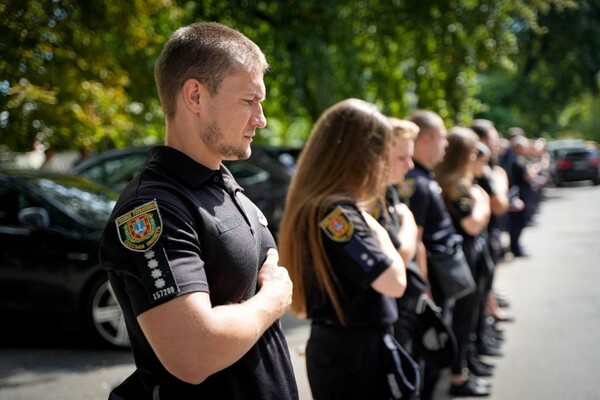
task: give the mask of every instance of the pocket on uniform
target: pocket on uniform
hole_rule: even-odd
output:
[[[240,217],[236,216],[233,216],[217,222],[216,226],[220,234],[222,234],[235,228],[240,225],[241,225],[242,221]]]

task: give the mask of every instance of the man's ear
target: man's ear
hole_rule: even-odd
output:
[[[202,99],[203,87],[202,83],[195,79],[189,79],[185,81],[182,87],[181,94],[183,97],[183,101],[185,105],[191,112],[196,113],[200,112],[200,103]]]

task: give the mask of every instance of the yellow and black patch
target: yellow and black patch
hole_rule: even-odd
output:
[[[416,188],[416,184],[415,179],[411,178],[408,178],[398,185],[398,195],[402,198],[411,198],[414,193]]]
[[[133,251],[144,252],[151,248],[158,240],[162,231],[162,222],[156,199],[136,208],[129,212],[118,217],[115,221],[121,243],[127,248]]]
[[[375,220],[379,221],[382,216],[383,212],[383,210],[382,206],[380,202],[376,202],[368,211],[369,213]]]
[[[343,212],[342,208],[339,206],[332,211],[320,222],[320,226],[331,239],[338,242],[346,242],[352,238],[354,230],[352,223]]]

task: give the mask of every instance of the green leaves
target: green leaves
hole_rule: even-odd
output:
[[[0,16],[4,25],[0,33],[0,142],[15,150],[29,150],[36,137],[54,149],[103,149],[162,140],[164,123],[154,84],[153,65],[165,41],[178,26],[201,20],[219,21],[240,30],[261,46],[272,67],[265,78],[268,95],[264,105],[269,124],[257,140],[277,144],[299,144],[306,138],[315,119],[331,104],[348,97],[357,97],[377,103],[384,112],[402,118],[415,108],[428,108],[439,112],[449,124],[468,124],[474,116],[491,117],[503,127],[515,124],[557,131],[581,115],[572,111],[560,114],[570,101],[583,94],[597,95],[600,59],[600,0],[535,0],[500,0],[362,1],[342,2],[331,0],[240,1],[206,0],[200,2],[153,0],[139,1],[95,0],[7,0],[0,4]]]

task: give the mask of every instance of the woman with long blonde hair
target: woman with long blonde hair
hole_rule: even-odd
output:
[[[401,297],[407,285],[404,264],[385,229],[366,211],[384,196],[388,178],[393,135],[391,124],[372,104],[356,99],[346,99],[327,109],[318,120],[299,159],[297,169],[291,183],[279,232],[279,247],[281,264],[287,267],[294,286],[291,310],[295,315],[312,319],[311,332],[306,351],[308,377],[314,399],[389,398],[382,357],[383,347],[381,333],[391,327],[398,315],[394,297]]]

